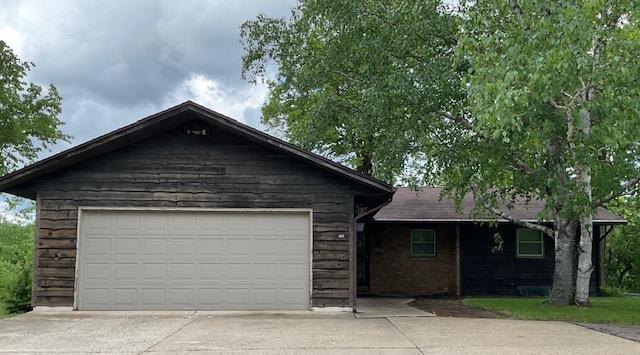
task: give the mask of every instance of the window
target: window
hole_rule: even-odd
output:
[[[436,245],[435,230],[419,229],[415,229],[411,231],[411,256],[434,256],[436,253]]]
[[[543,236],[541,231],[534,230],[530,229],[517,229],[517,257],[544,257],[544,241]]]

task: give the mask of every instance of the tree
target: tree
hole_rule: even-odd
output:
[[[271,83],[272,97],[265,107],[266,118],[279,117],[271,123],[284,126],[296,141],[298,125],[314,125],[319,118],[307,113],[334,107],[322,123],[338,133],[349,132],[344,127],[361,127],[382,134],[358,136],[382,155],[400,156],[408,166],[415,184],[445,183],[445,193],[459,201],[470,192],[475,196],[477,214],[503,218],[524,227],[538,230],[554,240],[556,260],[550,303],[561,305],[572,303],[587,305],[591,270],[592,216],[596,208],[637,186],[640,179],[639,149],[640,75],[637,6],[633,0],[616,1],[556,2],[537,0],[524,2],[491,0],[462,4],[457,14],[445,13],[437,1],[428,2],[429,11],[410,11],[424,1],[368,2],[360,8],[350,2],[301,1],[290,21],[258,18],[263,36],[251,35],[244,70],[261,73],[267,69],[265,58],[276,58],[278,77]],[[518,220],[507,212],[516,201],[535,199],[546,202],[537,222]],[[322,88],[347,87],[354,81],[359,84],[357,92],[371,92],[371,96],[350,95],[343,97],[340,106],[325,103]],[[343,107],[368,110],[369,105],[386,108],[375,115],[340,115]],[[304,138],[323,147],[343,136],[316,134]],[[314,64],[316,52],[327,53],[316,65],[325,70],[317,72],[298,70]],[[439,51],[431,51],[430,41],[438,39],[441,31],[448,39]],[[378,159],[379,170],[397,173],[397,166],[388,167],[390,160]],[[363,30],[356,26],[392,16],[393,21],[382,21]],[[314,82],[307,97],[300,94],[301,83]],[[280,32],[280,28],[288,28],[284,42],[267,34]],[[444,24],[431,27],[424,24],[436,18]],[[305,31],[323,34],[315,36],[296,35]],[[304,19],[308,19],[300,29],[294,26]],[[448,49],[454,40],[455,53]],[[331,76],[331,71],[348,74]]]
[[[623,290],[636,292],[640,291],[640,196],[634,195],[621,197],[611,202],[607,207],[628,221],[627,225],[615,227],[607,237],[607,247],[605,253],[607,281],[607,285]]]
[[[357,1],[310,0],[301,2],[293,10],[291,20],[269,18],[263,15],[242,25],[241,32],[246,53],[243,58],[243,75],[253,81],[267,80],[271,94],[263,109],[263,122],[272,127],[285,128],[288,139],[306,148],[315,150],[343,161],[360,171],[391,181],[402,171],[408,153],[419,150],[411,131],[428,129],[423,119],[424,114],[438,109],[440,103],[459,96],[458,77],[452,69],[451,54],[456,43],[457,25],[455,18],[441,7],[438,1],[405,1],[383,2],[373,0]],[[270,75],[275,65],[276,75]]]
[[[33,250],[34,228],[33,224],[27,224],[23,225],[6,221],[0,217],[0,301],[7,310],[12,313],[23,312],[29,310],[31,306],[31,277]]]
[[[0,40],[0,175],[6,173],[26,162],[35,159],[41,150],[58,141],[67,138],[60,130],[62,123],[57,117],[61,111],[61,98],[57,90],[53,85],[49,85],[46,93],[41,86],[26,81],[26,77],[34,63],[21,61],[18,57],[5,42]]]
[[[554,303],[569,303],[572,295],[577,305],[589,304],[589,283],[592,270],[593,213],[597,207],[637,185],[640,179],[638,145],[640,134],[640,90],[638,84],[640,60],[636,54],[640,48],[637,33],[637,6],[635,1],[603,1],[563,2],[510,0],[512,1],[485,1],[463,8],[464,20],[458,52],[459,57],[470,65],[464,83],[467,88],[466,111],[455,116],[458,124],[468,128],[469,133],[450,143],[464,148],[455,162],[443,167],[443,175],[451,191],[459,194],[472,190],[489,210],[497,213],[498,202],[512,203],[516,198],[539,198],[546,201],[546,209],[541,218],[554,219],[554,230],[542,224],[528,225],[553,237],[556,243],[556,270],[551,298]],[[572,276],[575,227],[579,227],[577,272],[574,280]]]

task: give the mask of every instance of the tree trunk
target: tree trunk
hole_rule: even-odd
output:
[[[590,207],[586,211],[582,213],[580,219],[580,238],[578,252],[578,263],[576,279],[576,288],[575,303],[580,306],[590,306],[589,295],[591,275],[594,268],[592,262],[593,238],[593,213]],[[578,173],[577,180],[587,200],[588,206],[591,206],[592,202],[591,170],[588,165],[576,159],[576,166]],[[588,138],[591,132],[591,117],[590,112],[585,108],[580,109],[580,130],[582,143]],[[585,101],[589,101],[593,98],[589,90],[585,95]]]
[[[567,220],[557,216],[554,222],[555,226],[555,265],[553,279],[552,290],[546,302],[555,305],[562,306],[571,304],[574,299],[575,282],[576,248],[576,222]]]
[[[623,285],[624,279],[628,272],[629,272],[633,269],[632,268],[631,266],[626,266],[620,273],[618,279],[618,288],[621,289]]]
[[[578,263],[576,279],[576,287],[575,304],[582,306],[586,306],[590,305],[589,298],[590,285],[591,275],[594,268],[592,261],[593,223],[592,214],[590,213],[581,218],[580,229],[580,239],[578,251]]]
[[[363,154],[361,158],[360,164],[355,167],[357,171],[371,176],[373,171],[373,164],[372,159],[370,155]]]

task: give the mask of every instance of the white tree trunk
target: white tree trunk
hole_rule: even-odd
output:
[[[578,261],[576,277],[576,284],[575,301],[576,305],[585,306],[590,305],[589,298],[590,281],[593,268],[592,260],[593,226],[593,215],[591,207],[588,207],[581,215],[580,220],[580,237],[578,251]],[[589,206],[591,206],[592,202],[591,170],[589,166],[580,162],[576,162],[576,166],[578,171],[578,182],[582,188]],[[583,142],[591,134],[591,117],[590,112],[584,108],[580,110],[580,130]],[[586,101],[592,100],[592,96],[589,90],[586,94]]]
[[[592,215],[590,214],[581,218],[581,222],[580,241],[578,251],[578,265],[576,279],[576,285],[575,302],[577,305],[586,306],[590,304],[589,295],[591,275],[593,270],[592,257],[593,228]]]
[[[559,306],[565,306],[573,303],[575,298],[576,264],[576,230],[577,223],[569,221],[560,217],[556,217],[554,221],[555,237],[555,264],[553,278],[553,282],[551,292],[547,300],[548,303]]]

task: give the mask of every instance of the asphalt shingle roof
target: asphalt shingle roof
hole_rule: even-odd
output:
[[[470,217],[470,212],[474,205],[473,198],[469,195],[463,199],[461,212],[457,211],[452,200],[446,198],[440,199],[440,195],[443,189],[439,187],[431,187],[418,191],[403,187],[399,187],[395,193],[392,202],[385,206],[373,217],[375,221],[444,221],[448,222],[463,221],[478,221],[483,219]],[[523,201],[510,210],[503,211],[516,218],[528,221],[538,221],[538,215],[543,208],[543,200],[532,200],[527,204]],[[594,218],[594,222],[605,223],[626,223],[624,219],[603,208],[599,208]]]

